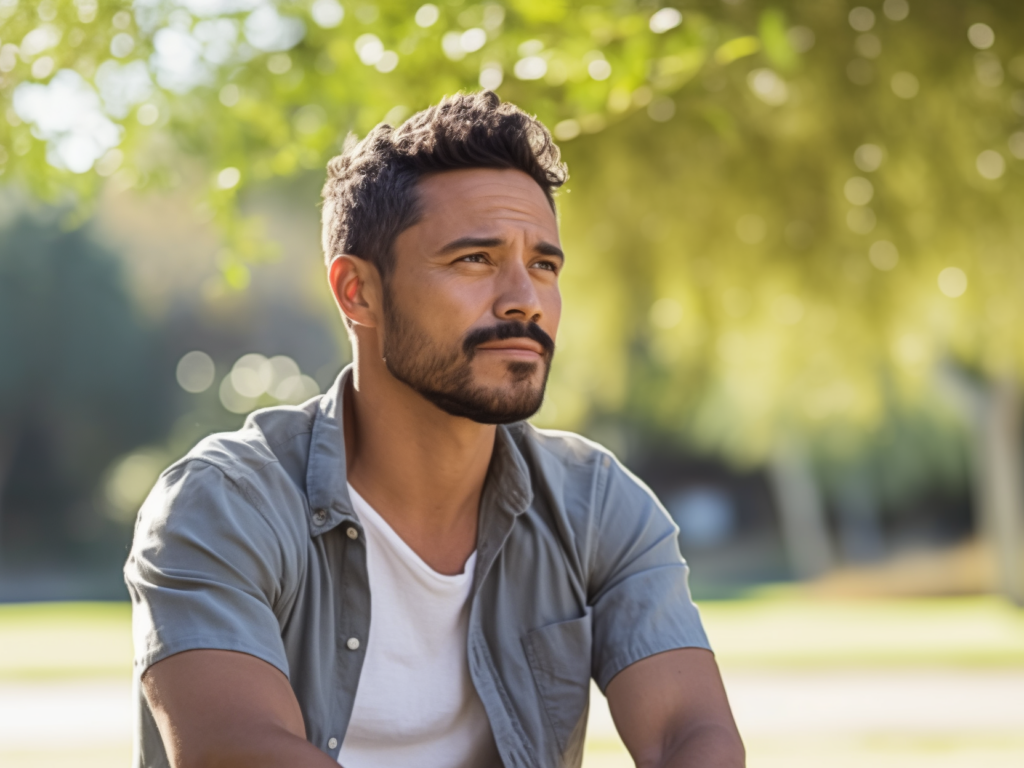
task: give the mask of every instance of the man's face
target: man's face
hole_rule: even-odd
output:
[[[526,174],[516,170],[472,169],[438,173],[421,179],[418,186],[420,221],[400,234],[394,245],[394,265],[386,284],[381,345],[385,363],[390,373],[448,413],[483,423],[508,423],[529,417],[541,406],[562,305],[557,279],[563,263],[554,213],[539,185]]]

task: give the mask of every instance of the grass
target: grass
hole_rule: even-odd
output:
[[[132,653],[130,604],[125,603],[41,603],[0,605],[0,680],[62,679],[86,677],[125,677],[131,674]]]
[[[1024,667],[1024,611],[995,596],[953,597],[949,598],[837,599],[802,597],[791,590],[771,589],[742,600],[702,603],[702,616],[720,664],[734,668],[952,667]]]
[[[721,665],[733,668],[778,668],[922,667],[935,666],[1024,668],[1024,612],[997,597],[982,596],[945,598],[889,599],[829,599],[804,597],[792,590],[766,590],[745,599],[701,603],[702,616]],[[125,603],[46,603],[0,605],[0,680],[112,676],[130,675],[132,653],[129,605]]]
[[[739,600],[702,602],[701,611],[721,667],[731,673],[764,670],[820,670],[936,668],[985,669],[1024,669],[1024,612],[995,597],[887,599],[830,599],[810,597],[793,588],[772,588]],[[53,603],[0,606],[0,684],[95,678],[126,680],[131,670],[130,606],[120,603]],[[851,768],[869,765],[881,768],[955,768],[980,765],[996,768],[1024,765],[1024,734],[997,733],[875,734],[823,737],[810,732],[800,739],[755,737],[747,740],[750,768]],[[6,751],[0,744],[0,764],[10,768],[47,768],[73,763],[84,767],[126,765],[131,745],[110,743],[68,753],[40,745],[39,751]],[[620,741],[605,729],[588,740],[584,768],[626,768],[633,765]]]

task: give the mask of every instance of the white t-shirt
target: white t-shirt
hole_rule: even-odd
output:
[[[337,761],[345,768],[488,768],[501,765],[488,719],[470,677],[466,651],[470,593],[476,556],[474,551],[460,575],[442,575],[430,568],[395,532],[381,516],[349,485],[350,496],[366,537],[368,575],[371,595],[371,621],[365,656],[351,718]]]

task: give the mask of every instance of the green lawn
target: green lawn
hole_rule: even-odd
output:
[[[962,670],[972,675],[1019,674],[1024,668],[1024,612],[995,597],[870,600],[807,598],[794,589],[769,589],[741,600],[701,603],[701,611],[726,678],[770,672],[796,676],[846,671]],[[99,603],[0,605],[0,687],[64,681],[127,680],[131,669],[130,609],[127,604]],[[808,732],[797,738],[760,735],[746,739],[751,768],[851,768],[863,766],[902,768],[999,768],[1024,765],[1024,732],[989,732],[901,733],[888,731],[841,736]],[[126,764],[131,749],[128,743],[113,743],[70,752],[41,745],[38,750],[0,748],[0,763],[7,768],[43,768],[73,764],[87,768]],[[603,712],[605,728],[592,730],[585,761],[586,768],[625,768],[632,764]],[[595,699],[595,711],[604,703]]]
[[[721,665],[737,668],[896,666],[1024,667],[1024,612],[996,597],[981,597],[875,600],[831,600],[803,598],[794,593],[775,590],[741,600],[701,603],[702,615]],[[130,607],[123,603],[49,603],[0,605],[0,680],[128,675],[131,665]]]
[[[803,598],[789,590],[771,589],[749,599],[701,604],[701,612],[720,663],[731,668],[842,667],[882,666],[909,667],[949,666],[962,667],[1024,667],[1024,611],[996,596],[904,599],[839,599]]]
[[[132,662],[131,613],[129,603],[42,603],[0,605],[0,680],[57,679],[84,677],[114,677],[130,675]]]

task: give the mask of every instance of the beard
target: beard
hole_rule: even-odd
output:
[[[475,329],[467,333],[459,344],[447,349],[434,341],[415,323],[401,314],[390,297],[385,296],[384,304],[385,324],[382,345],[383,360],[390,373],[446,413],[484,424],[506,424],[526,419],[535,414],[542,404],[555,342],[535,323],[507,321],[485,328]],[[545,349],[540,361],[512,361],[506,363],[507,385],[487,388],[474,382],[472,363],[478,346],[486,342],[511,338],[527,338],[539,343]],[[539,385],[533,383],[539,366],[543,368],[543,375]]]

